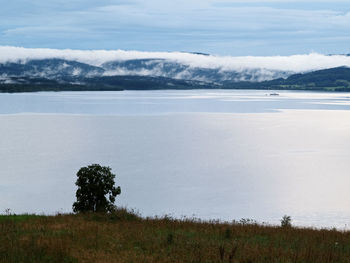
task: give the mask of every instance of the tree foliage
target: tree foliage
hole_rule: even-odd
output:
[[[284,215],[281,220],[281,226],[284,227],[291,227],[292,225],[291,226],[291,221],[292,221],[290,216]]]
[[[73,212],[111,212],[114,208],[114,204],[116,196],[120,194],[121,190],[119,186],[115,188],[115,181],[114,183],[115,175],[111,171],[111,167],[101,166],[98,164],[93,164],[86,167],[82,167],[77,173],[77,180],[75,184],[79,187],[77,188],[76,195],[77,201],[73,205]]]

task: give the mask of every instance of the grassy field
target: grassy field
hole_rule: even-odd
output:
[[[18,215],[0,216],[0,262],[171,262],[233,262],[238,263],[269,262],[298,262],[302,263],[345,262],[350,262],[350,232],[339,232],[335,230],[320,230],[260,225],[249,222],[239,223],[200,222],[196,220],[175,220],[168,218],[159,218],[145,219],[122,209],[115,213],[106,215],[98,214],[45,216],[27,215]]]

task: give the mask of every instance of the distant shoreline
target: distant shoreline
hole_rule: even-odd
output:
[[[123,75],[95,77],[85,77],[74,79],[60,79],[26,77],[21,77],[11,78],[9,83],[0,83],[0,92],[12,93],[19,92],[58,91],[111,91],[134,90],[185,90],[208,89],[243,89],[266,90],[292,90],[319,91],[342,92],[350,92],[350,68],[344,67],[340,67],[323,70],[315,71],[303,74],[294,74],[285,79],[281,78],[265,81],[256,82],[250,81],[237,81],[223,80],[216,82],[201,81],[193,79],[183,79],[155,76]]]
[[[256,85],[254,88],[252,83],[252,87],[242,87],[234,86],[236,87],[218,86],[215,85],[211,87],[209,85],[205,87],[202,86],[198,87],[184,88],[186,87],[177,87],[169,88],[171,87],[159,88],[139,88],[104,87],[97,87],[84,85],[57,85],[53,86],[39,85],[28,85],[6,84],[0,84],[0,94],[24,93],[47,92],[86,92],[91,91],[95,92],[112,91],[153,91],[176,90],[253,90],[276,91],[297,91],[320,92],[327,92],[334,93],[350,92],[350,87],[316,87],[312,88],[302,87],[297,88],[272,86],[274,87],[261,86],[258,82],[254,84]]]

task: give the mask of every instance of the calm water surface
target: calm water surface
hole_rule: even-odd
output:
[[[242,218],[252,218],[262,222],[279,223],[279,219],[285,214],[291,215],[294,224],[321,227],[332,227],[347,228],[350,220],[350,93],[338,93],[278,92],[280,96],[271,96],[271,91],[247,91],[198,90],[192,91],[83,92],[0,94],[0,212],[8,208],[17,213],[28,212],[42,213],[70,212],[75,196],[75,173],[82,166],[94,163],[111,166],[117,175],[117,183],[122,189],[122,194],[117,200],[118,204],[138,209],[145,216],[169,214],[176,217],[194,216],[206,219],[238,220]]]

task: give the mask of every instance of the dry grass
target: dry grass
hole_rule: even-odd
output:
[[[0,262],[199,262],[232,262],[239,263],[260,262],[303,263],[350,262],[350,233],[331,230],[321,230],[294,228],[285,228],[252,224],[227,224],[215,222],[199,222],[195,220],[173,220],[168,218],[154,219],[143,219],[124,210],[120,210],[113,214],[105,215],[92,214],[80,215],[35,216],[0,216]]]

